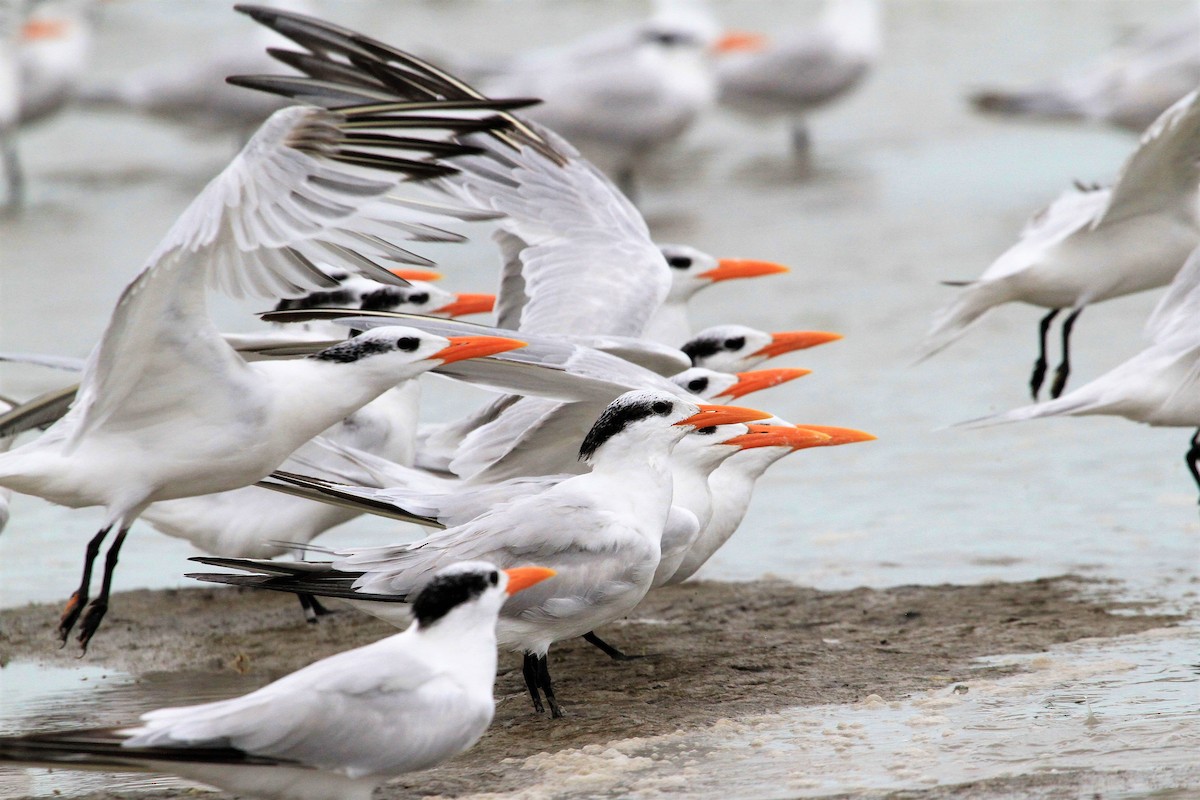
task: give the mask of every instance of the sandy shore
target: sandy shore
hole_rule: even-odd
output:
[[[1092,637],[1111,637],[1174,624],[1179,618],[1152,614],[1113,614],[1128,607],[1107,597],[1105,584],[1068,577],[1029,582],[822,592],[782,582],[692,583],[653,594],[631,619],[600,632],[607,640],[644,659],[615,663],[578,639],[553,648],[550,666],[567,718],[556,722],[533,714],[522,684],[516,655],[501,656],[496,722],[476,748],[442,768],[388,785],[385,797],[460,796],[486,788],[494,793],[519,789],[528,783],[525,757],[636,736],[652,736],[796,706],[858,703],[875,694],[887,701],[1016,669],[979,669],[970,659],[990,654],[1039,652],[1054,644]],[[213,680],[238,676],[257,685],[329,654],[390,634],[392,628],[350,610],[306,626],[292,597],[228,589],[138,591],[118,595],[86,661],[138,675],[180,670],[208,675]],[[63,665],[79,663],[72,648],[57,650],[52,634],[58,608],[34,605],[0,612],[0,658]],[[967,796],[1068,796],[1095,783],[1082,774],[1065,773],[973,783]],[[896,796],[939,797],[954,794],[946,786]],[[99,709],[81,724],[116,724]],[[158,797],[156,792],[132,795],[102,794],[88,797]],[[1106,785],[1120,788],[1120,773],[1105,776]]]

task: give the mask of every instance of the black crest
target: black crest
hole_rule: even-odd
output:
[[[684,344],[681,348],[682,352],[689,357],[694,366],[703,359],[716,354],[722,350],[722,343],[720,339],[716,338],[705,338],[701,339],[693,339]]]
[[[299,309],[351,307],[357,300],[356,294],[352,291],[345,289],[334,289],[327,291],[316,291],[299,298],[285,298],[280,300],[274,310],[279,311]]]
[[[656,415],[664,416],[670,413],[674,404],[664,399],[646,399],[626,403],[610,404],[591,427],[582,444],[579,453],[579,460],[589,460],[600,446],[634,422]]]
[[[423,304],[429,300],[429,293],[423,290],[415,291],[407,287],[384,287],[363,295],[360,306],[362,310],[371,311],[385,311],[392,310],[406,304]]]
[[[396,347],[394,341],[379,339],[365,339],[358,336],[325,349],[311,356],[311,358],[342,363],[351,363],[366,357],[394,350]]]
[[[412,604],[413,613],[419,626],[427,627],[439,620],[456,607],[479,596],[490,587],[497,585],[499,578],[498,572],[494,570],[487,573],[475,571],[457,573],[437,576],[422,589]]]

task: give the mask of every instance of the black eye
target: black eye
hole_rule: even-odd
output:
[[[687,385],[688,390],[694,393],[698,393],[706,389],[708,385],[708,378],[698,378],[690,381]]]
[[[709,426],[703,428],[697,429],[695,432],[702,435],[710,435],[716,432],[716,426]]]
[[[408,301],[415,304],[423,304],[429,301],[429,294],[425,292],[418,293],[408,296]]]
[[[673,46],[685,43],[687,37],[675,33],[665,32],[653,32],[647,35],[648,40],[664,46]]]
[[[735,337],[725,340],[724,345],[725,349],[734,351],[742,349],[745,344],[745,337]]]
[[[396,342],[396,348],[401,351],[410,352],[415,351],[418,347],[420,343],[416,337],[401,337]]]
[[[692,266],[693,261],[690,257],[684,256],[673,256],[666,261],[671,268],[678,269],[686,269]]]
[[[488,578],[489,583],[493,586],[497,585],[499,581],[499,574],[496,570],[489,573]]]
[[[672,409],[672,404],[666,401],[657,401],[652,404],[651,408],[654,413],[658,415],[666,415],[670,413]]]

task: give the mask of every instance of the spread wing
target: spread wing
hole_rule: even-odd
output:
[[[393,243],[398,240],[427,238],[431,227],[428,206],[392,197],[403,184],[445,175],[454,170],[437,159],[465,152],[449,138],[465,130],[499,124],[493,106],[483,102],[406,103],[387,93],[342,91],[320,99],[350,104],[336,110],[293,107],[274,114],[226,169],[204,189],[167,234],[136,279],[125,289],[99,346],[89,359],[72,419],[74,440],[99,426],[132,414],[141,416],[166,407],[204,419],[206,409],[235,405],[251,381],[246,364],[222,341],[206,314],[205,287],[210,284],[234,295],[279,296],[335,285],[317,262],[385,282],[399,281],[378,262],[430,263]],[[395,129],[411,129],[415,136],[394,136]]]
[[[1145,335],[1156,344],[1175,337],[1200,337],[1200,249],[1193,252],[1153,311],[1145,326]]]
[[[670,286],[669,268],[653,243],[639,213],[601,173],[580,157],[573,147],[549,131],[508,114],[512,130],[484,130],[461,137],[478,151],[454,163],[460,171],[437,182],[442,190],[466,205],[505,214],[499,225],[506,266],[498,304],[504,321],[509,323],[520,306],[519,329],[523,332],[640,335],[649,317],[665,298]],[[253,11],[256,18],[308,49],[306,54],[276,54],[310,77],[292,80],[286,89],[292,96],[305,97],[307,92],[344,90],[348,85],[360,90],[400,92],[417,101],[483,102],[481,93],[399,50],[325,23],[280,12]],[[346,53],[359,68],[349,73],[338,61]],[[519,260],[519,282],[513,273]]]
[[[1181,198],[1195,197],[1200,177],[1200,91],[1193,91],[1162,113],[1142,136],[1138,147],[1126,162],[1113,188],[1108,206],[1093,227],[1110,224],[1139,215],[1172,208],[1180,203]]]

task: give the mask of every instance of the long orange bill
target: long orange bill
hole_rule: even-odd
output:
[[[774,425],[748,425],[749,433],[726,440],[724,444],[737,446],[741,449],[749,449],[758,447],[779,446],[788,447],[795,450],[829,444],[832,438],[827,434],[792,426]]]
[[[394,275],[405,280],[431,282],[440,280],[444,277],[442,273],[434,271],[417,269],[391,269],[390,272]]]
[[[773,357],[796,350],[809,348],[844,338],[841,334],[821,331],[793,331],[772,333],[772,342],[757,351],[752,355],[763,355],[769,357]]]
[[[787,382],[811,373],[811,370],[802,369],[780,368],[735,373],[739,381],[717,396],[722,397],[727,396],[734,399]]]
[[[526,342],[505,337],[485,336],[463,336],[459,337],[448,337],[449,345],[428,358],[439,359],[444,363],[450,363],[466,359],[483,357],[505,352],[527,346]]]
[[[716,268],[700,273],[697,277],[706,278],[714,282],[736,279],[757,277],[785,273],[790,271],[788,267],[770,262],[740,259],[720,259]]]
[[[509,578],[506,591],[510,596],[534,585],[557,574],[555,570],[542,567],[532,566],[534,567],[521,567],[504,570]]]
[[[698,413],[673,424],[678,425],[688,425],[699,428],[728,424],[745,423],[771,418],[771,414],[753,409],[735,406],[710,405],[700,404]]]
[[[876,440],[876,436],[860,430],[828,426],[810,425],[801,425],[796,427],[809,431],[825,434],[831,437],[825,446],[832,446]]]
[[[763,35],[751,32],[741,31],[728,31],[712,46],[716,52],[724,53],[741,51],[748,52],[754,52],[764,50],[768,39]]]
[[[434,309],[433,313],[442,314],[452,317],[456,317],[471,314],[491,312],[494,308],[496,299],[495,294],[467,294],[461,293],[456,295],[454,301],[440,308]]]
[[[32,41],[61,38],[66,35],[69,27],[66,21],[56,19],[34,19],[26,22],[21,29],[20,38],[27,41]]]

